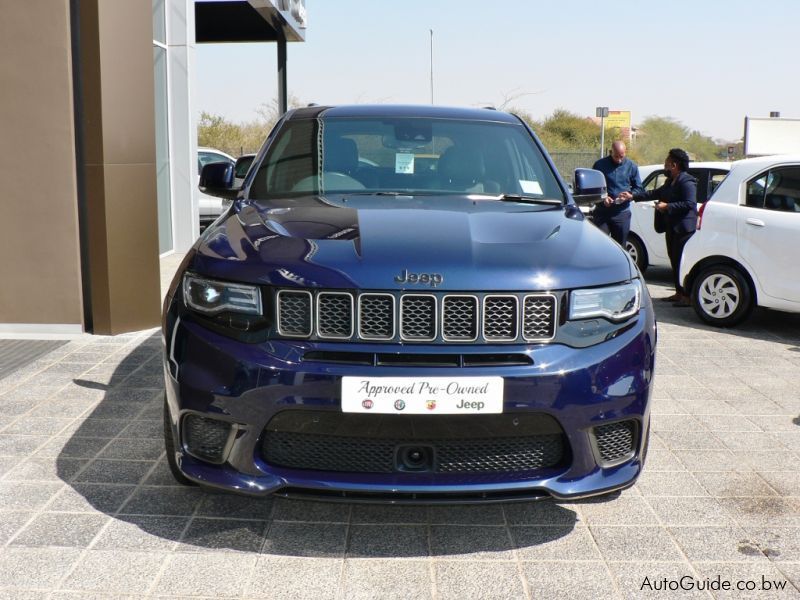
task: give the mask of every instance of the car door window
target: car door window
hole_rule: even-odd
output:
[[[719,186],[728,174],[728,171],[718,170],[711,170],[710,173],[709,186],[709,190],[708,197],[711,197],[715,191]]]
[[[764,208],[764,197],[768,174],[764,174],[761,176],[749,182],[748,181],[746,195],[746,205],[755,208]]]
[[[703,203],[707,200],[709,195],[708,190],[708,183],[709,173],[707,169],[690,169],[688,171],[697,181],[696,201],[699,203]]]
[[[657,171],[648,176],[643,183],[643,187],[645,191],[649,192],[654,190],[662,186],[666,182],[666,177],[663,172],[659,172]],[[640,199],[639,201],[644,200]]]
[[[787,212],[800,212],[800,167],[785,167],[771,170],[768,175],[764,198],[764,209],[773,210]]]

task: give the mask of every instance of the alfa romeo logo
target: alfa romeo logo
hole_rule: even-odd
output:
[[[405,403],[402,399],[399,399],[395,401],[394,406],[396,410],[401,411],[405,408],[406,404]]]

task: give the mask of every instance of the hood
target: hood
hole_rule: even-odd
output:
[[[199,243],[191,269],[207,276],[269,285],[379,290],[540,291],[609,284],[629,279],[633,275],[625,251],[587,221],[567,218],[563,207],[464,197],[386,197],[370,196],[345,198],[335,203],[318,196],[279,203],[238,204],[225,220],[206,231]]]

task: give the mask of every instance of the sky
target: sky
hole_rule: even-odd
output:
[[[582,0],[306,0],[308,23],[305,43],[288,43],[288,89],[302,104],[397,103],[424,104],[431,103],[430,77],[431,47],[429,30],[433,30],[434,103],[458,106],[501,106],[505,101],[541,120],[560,107],[581,115],[594,116],[596,106],[607,106],[612,110],[631,110],[634,127],[650,115],[675,118],[691,129],[718,139],[737,140],[743,136],[744,116],[765,117],[778,110],[782,117],[800,118],[800,36],[796,31],[800,18],[800,0],[618,0],[605,2]],[[205,111],[238,121],[255,120],[259,106],[272,103],[277,95],[276,44],[197,44],[197,113]]]

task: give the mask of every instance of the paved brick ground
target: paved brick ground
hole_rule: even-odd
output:
[[[640,590],[646,576],[652,585],[683,576],[761,583],[763,578],[788,583],[785,592],[762,592],[764,598],[800,597],[800,317],[763,312],[737,331],[716,331],[699,325],[692,312],[657,302],[660,324],[651,449],[645,473],[633,489],[602,500],[558,505],[548,502],[470,507],[421,508],[344,505],[246,499],[175,486],[165,467],[160,427],[162,385],[158,336],[153,332],[71,342],[0,381],[0,598],[215,597],[260,598],[572,598],[673,597],[681,594]],[[668,295],[666,272],[650,273],[650,290],[655,297]],[[734,592],[717,597],[753,597],[757,592]],[[706,591],[689,597],[711,597]]]

